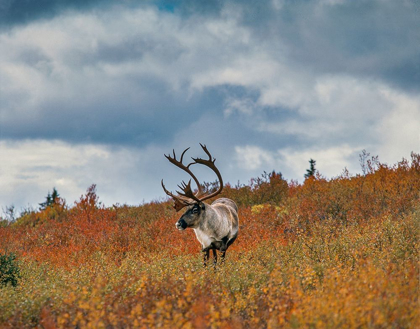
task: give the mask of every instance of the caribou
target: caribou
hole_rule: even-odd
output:
[[[197,239],[201,244],[202,250],[204,257],[204,267],[206,267],[209,259],[211,249],[213,253],[213,262],[215,267],[217,263],[217,249],[221,254],[222,263],[224,262],[227,249],[237,239],[239,225],[238,210],[237,205],[231,199],[225,198],[221,198],[217,199],[210,204],[203,202],[214,197],[222,192],[223,188],[223,179],[218,169],[215,165],[216,159],[212,157],[206,146],[200,143],[200,145],[208,157],[208,159],[192,158],[193,161],[187,165],[183,165],[183,158],[189,147],[183,151],[179,160],[176,159],[175,149],[172,156],[164,154],[166,158],[173,164],[189,174],[197,186],[197,191],[194,193],[191,187],[191,178],[187,184],[183,181],[178,186],[181,190],[176,195],[166,189],[162,179],[161,184],[166,194],[172,198],[174,202],[173,207],[177,212],[186,207],[185,212],[175,224],[176,228],[181,231],[191,227],[194,231]],[[201,164],[211,169],[216,175],[219,181],[219,185],[217,190],[213,192],[204,191],[202,186],[189,167],[196,164]]]

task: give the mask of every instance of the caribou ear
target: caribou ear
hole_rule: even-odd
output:
[[[201,210],[205,210],[205,204],[202,202],[200,202],[199,205],[201,209]]]

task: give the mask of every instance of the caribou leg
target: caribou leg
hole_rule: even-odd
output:
[[[222,251],[221,254],[221,264],[224,264],[225,260],[226,251]]]
[[[213,263],[215,267],[217,264],[217,251],[216,249],[212,249],[213,251]]]
[[[208,266],[207,265],[207,264],[209,257],[209,250],[205,250],[204,253],[204,267]]]

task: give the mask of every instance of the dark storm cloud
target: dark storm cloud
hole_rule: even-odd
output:
[[[159,0],[154,2],[163,10],[167,10],[175,13],[179,15],[186,16],[198,15],[203,16],[218,16],[222,10],[224,6],[225,1],[219,0],[179,0],[181,1],[173,0]]]
[[[203,43],[198,33],[190,32],[175,19],[174,25],[180,32],[170,30],[173,26],[162,24],[156,11],[139,11],[140,17],[150,19],[150,25],[141,18],[134,25],[128,21],[139,16],[120,9],[118,16],[115,12],[84,16],[80,18],[67,15],[50,21],[33,24],[31,29],[16,29],[10,34],[4,34],[3,42],[13,52],[4,55],[10,66],[4,65],[6,85],[2,92],[7,95],[2,105],[3,117],[0,125],[2,137],[8,139],[59,139],[71,142],[88,142],[110,144],[132,144],[141,147],[151,143],[162,143],[170,141],[176,133],[190,126],[208,112],[217,112],[222,120],[226,95],[242,97],[241,93],[228,90],[229,85],[204,88],[200,91],[190,89],[191,75],[211,69],[212,63],[220,52],[212,43],[226,50],[226,56],[231,51],[230,42],[218,43],[218,35],[199,25],[209,37],[209,41]],[[192,44],[185,43],[183,39],[191,37]],[[258,92],[248,97],[258,98]],[[223,57],[219,65],[225,65]],[[236,89],[248,92],[244,87]],[[50,44],[49,39],[57,40]]]
[[[36,1],[30,0],[0,0],[0,28],[3,27],[12,26],[16,24],[26,24],[37,19],[50,18],[58,14],[67,9],[74,10],[81,10],[88,9],[100,4],[108,4],[114,2],[111,0],[37,0]]]
[[[287,48],[288,55],[294,62],[320,73],[336,73],[355,74],[368,78],[381,79],[402,89],[417,92],[420,88],[420,2],[412,0],[402,1],[385,1],[373,0],[347,1],[333,0],[317,1],[295,0],[272,0],[250,1],[237,0],[225,1],[200,1],[186,0],[184,1],[164,1],[164,3],[172,5],[175,13],[188,16],[199,15],[214,17],[220,16],[228,8],[239,15],[241,24],[250,27],[256,38],[271,44],[267,49],[273,53],[282,52]]]
[[[0,0],[1,25],[25,24],[40,18],[51,18],[67,9],[83,11],[93,8],[105,8],[110,5],[128,6],[135,7],[148,5],[186,17],[219,17],[227,12],[226,8],[237,12],[240,17],[239,22],[245,26],[251,27],[251,31],[261,40],[265,40],[271,44],[268,50],[274,53],[281,51],[286,47],[289,55],[295,62],[322,73],[333,73],[340,72],[382,79],[401,88],[415,91],[420,88],[420,21],[418,17],[420,5],[417,1],[380,1],[376,0],[346,1],[295,1],[279,0],[245,1],[221,1],[217,0],[199,1],[190,0],[178,1],[165,0],[153,1],[74,0],[70,1],[60,0]],[[114,46],[107,49],[107,45],[103,45],[102,54],[117,61],[125,60],[127,56],[133,56],[133,52],[127,51],[131,45],[126,43],[117,48]]]
[[[195,109],[200,108],[204,113],[208,108],[208,104],[203,104],[202,100],[196,98],[188,100],[184,97],[168,92],[163,83],[148,80],[147,84],[132,85],[130,90],[118,90],[118,93],[105,93],[99,97],[93,95],[91,100],[88,95],[81,100],[75,99],[69,102],[65,102],[60,98],[44,102],[40,106],[42,110],[35,120],[30,116],[18,118],[10,115],[9,120],[2,127],[3,138],[16,139],[34,138],[41,139],[62,139],[76,143],[87,142],[93,142],[109,144],[134,144],[140,147],[147,145],[151,141],[161,143],[170,140],[174,133],[184,125],[189,125],[195,120],[194,113]],[[129,100],[133,93],[139,97],[137,100]],[[182,125],[173,123],[182,121]],[[18,119],[20,124],[15,123]]]
[[[18,78],[23,81],[39,81],[27,88],[12,88],[3,99],[3,119],[0,124],[3,138],[16,139],[35,138],[87,142],[146,145],[150,142],[164,143],[209,112],[227,115],[238,123],[231,130],[247,128],[256,132],[258,142],[267,146],[275,144],[271,135],[275,131],[282,131],[282,127],[273,128],[275,123],[289,121],[309,125],[313,119],[299,109],[307,106],[303,101],[317,82],[317,75],[335,74],[384,79],[412,91],[418,84],[418,49],[414,44],[420,25],[414,18],[411,1],[397,6],[391,1],[330,1],[261,1],[257,3],[237,1],[166,1],[148,2],[149,6],[137,11],[133,9],[141,2],[128,2],[133,11],[121,6],[112,10],[60,16],[27,29],[15,29],[8,39],[10,43],[20,38],[8,60],[29,76]],[[47,1],[26,9],[35,13],[45,12],[58,13],[55,8],[87,8],[96,4],[104,6],[112,2],[89,2],[83,6],[80,2]],[[285,131],[275,134],[276,139],[287,137],[289,143],[300,142],[302,147],[313,140],[305,134]],[[359,139],[364,126],[339,126],[344,138]],[[292,85],[289,96],[276,96],[277,90],[285,89]],[[10,2],[10,13],[25,2]],[[261,52],[269,63],[260,70]],[[38,37],[40,42],[27,42],[27,35]],[[323,134],[323,143],[331,143],[330,134]],[[278,76],[269,76],[279,65]],[[240,72],[245,79],[232,78]],[[244,70],[254,68],[247,76]],[[49,38],[57,41],[48,45]]]
[[[220,95],[225,93],[225,88],[210,88],[199,95],[188,98],[186,93],[182,97],[167,92],[162,85],[155,85],[148,90],[149,97],[136,104],[123,99],[119,103],[114,95],[104,96],[102,100],[91,104],[72,104],[52,103],[45,107],[42,115],[35,121],[30,118],[21,118],[19,125],[13,124],[5,124],[2,128],[2,137],[9,139],[25,139],[29,137],[39,139],[64,139],[70,142],[79,143],[91,142],[105,144],[129,145],[143,147],[151,143],[165,144],[171,142],[176,134],[185,131],[195,131],[190,134],[210,139],[213,137],[204,123],[197,123],[207,113],[216,112],[215,117],[224,124],[214,122],[213,131],[217,130],[217,135],[223,139],[228,137],[233,142],[241,142],[241,134],[245,131],[244,125],[244,118],[224,118],[222,112],[217,113],[217,109],[223,108],[223,99]],[[250,129],[248,136],[266,136],[266,134],[255,132]],[[221,129],[224,125],[225,129]]]
[[[370,0],[352,1],[278,1],[259,1],[257,5],[251,3],[242,7],[241,23],[251,27],[258,37],[272,43],[271,51],[276,52],[282,47],[287,47],[288,54],[295,62],[319,73],[343,73],[382,79],[403,89],[407,88],[417,92],[420,88],[420,3],[416,1],[374,1]],[[241,7],[242,1],[238,1],[235,5]]]

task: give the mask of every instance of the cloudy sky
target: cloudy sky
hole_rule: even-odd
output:
[[[310,158],[317,160],[317,169],[326,177],[338,176],[346,166],[353,174],[360,172],[359,155],[364,148],[383,162],[392,164],[420,150],[420,7],[418,0],[317,0],[206,1],[62,0],[0,0],[0,206],[35,207],[54,186],[70,205],[94,182],[103,204],[125,203],[134,205],[165,197],[159,182],[163,177],[167,187],[173,190],[184,176],[162,156],[174,149],[180,151],[190,146],[189,156],[203,156],[198,142],[206,144],[215,157],[226,182],[246,182],[266,171],[282,172],[286,179],[302,181]],[[199,170],[201,180],[214,181],[210,171]]]

